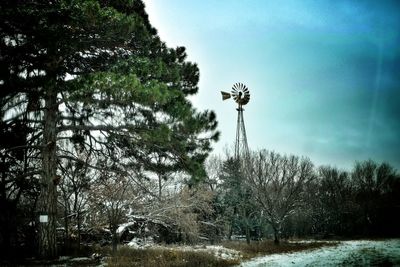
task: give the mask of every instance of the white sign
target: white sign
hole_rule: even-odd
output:
[[[48,215],[40,215],[39,217],[39,221],[42,223],[47,223],[48,221]]]

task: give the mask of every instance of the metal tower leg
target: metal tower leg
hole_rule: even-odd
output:
[[[247,158],[249,156],[249,152],[246,133],[243,115],[243,109],[241,105],[240,105],[237,110],[238,110],[238,115],[236,132],[235,149],[235,158],[239,159],[239,157],[243,156]]]

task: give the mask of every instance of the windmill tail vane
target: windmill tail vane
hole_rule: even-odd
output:
[[[223,91],[221,91],[222,96],[222,100],[225,100],[230,98],[231,96],[231,94]]]

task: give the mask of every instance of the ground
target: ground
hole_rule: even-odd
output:
[[[250,246],[243,242],[224,242],[220,245],[198,245],[194,246],[172,245],[159,245],[146,241],[132,240],[129,244],[120,246],[116,255],[112,258],[108,247],[89,257],[76,258],[68,256],[61,257],[55,261],[41,261],[31,260],[20,266],[106,266],[110,267],[133,266],[147,267],[156,266],[161,267],[184,266],[189,267],[196,266],[225,266],[256,267],[279,266],[394,266],[400,266],[400,239],[388,239],[384,240],[368,240],[334,241],[297,240],[292,242],[285,242],[278,246],[274,245],[272,241],[253,242]]]
[[[318,249],[285,254],[275,254],[256,258],[243,263],[239,266],[246,267],[281,266],[366,266],[400,266],[400,239],[392,239],[390,240],[386,240],[374,241],[368,240],[346,241],[342,241],[336,246],[323,247]]]

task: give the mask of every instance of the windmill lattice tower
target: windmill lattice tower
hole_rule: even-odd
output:
[[[236,132],[235,147],[235,158],[238,159],[241,155],[248,159],[249,155],[249,151],[243,115],[243,110],[244,112],[243,106],[247,104],[250,100],[250,96],[249,89],[244,84],[240,83],[235,83],[232,88],[231,93],[226,93],[228,92],[221,91],[223,101],[224,100],[229,99],[231,96],[238,105],[237,109],[238,113],[237,122]]]

